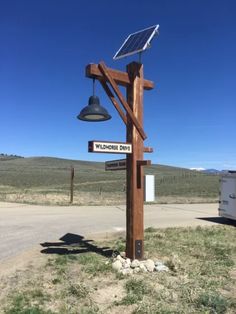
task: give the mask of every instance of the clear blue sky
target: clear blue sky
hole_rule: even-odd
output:
[[[128,34],[155,24],[160,24],[160,35],[153,40],[151,49],[143,55],[145,78],[155,81],[155,90],[146,91],[144,97],[144,127],[148,137],[144,145],[154,147],[154,153],[146,156],[154,163],[167,164],[189,168],[194,167],[225,169],[236,169],[236,147],[235,143],[236,125],[236,39],[236,0],[172,0],[118,1],[102,0],[98,1],[60,0],[0,0],[0,153],[18,154],[25,156],[53,156],[83,160],[110,160],[124,157],[117,155],[93,154],[87,152],[87,142],[94,139],[116,141],[125,141],[125,127],[101,87],[97,84],[96,92],[102,103],[114,117],[109,121],[101,123],[87,123],[77,120],[76,116],[85,105],[92,92],[92,81],[84,76],[84,68],[89,63],[97,63],[103,59],[109,67],[123,70],[130,61],[137,60],[136,56],[113,62],[112,57]]]

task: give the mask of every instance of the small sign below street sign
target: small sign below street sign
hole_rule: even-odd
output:
[[[114,160],[105,162],[105,169],[106,171],[117,170],[126,170],[126,159],[122,159],[118,160]]]
[[[132,152],[132,144],[119,142],[112,142],[94,141],[89,141],[88,144],[88,150],[89,152],[106,153],[110,153],[127,154],[131,154]]]

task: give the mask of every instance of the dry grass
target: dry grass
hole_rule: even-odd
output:
[[[63,190],[59,194],[58,191],[43,191],[41,188],[40,191],[35,190],[22,190],[24,191],[11,189],[8,190],[12,192],[7,192],[4,196],[0,197],[0,201],[12,202],[21,203],[35,204],[50,205],[70,205],[70,197],[69,193],[65,193]],[[124,193],[116,193],[102,192],[104,193],[96,192],[74,192],[73,205],[102,205],[125,204],[126,201],[125,198],[126,197]]]
[[[52,254],[43,256],[40,263],[35,262],[23,271],[19,271],[5,278],[0,281],[1,294],[0,301],[0,312],[8,314],[71,313],[100,313],[104,314],[121,313],[181,313],[225,313],[232,314],[236,312],[236,297],[235,293],[236,273],[236,260],[235,227],[227,226],[213,226],[215,227],[179,228],[172,228],[156,230],[152,228],[147,229],[145,236],[145,248],[146,256],[163,260],[170,267],[170,272],[160,273],[136,274],[129,277],[120,276],[112,271],[110,259],[93,252],[86,252],[85,246],[81,246],[61,244],[68,249],[67,255]],[[113,249],[124,250],[124,238],[118,238],[96,243],[98,247],[108,246]],[[54,245],[55,253],[58,246]]]
[[[60,204],[65,205],[69,203],[70,180],[70,167],[72,164],[75,169],[74,196],[74,203],[77,205],[85,205],[124,204],[126,199],[125,184],[125,171],[117,171],[113,172],[104,170],[104,163],[99,163],[80,161],[65,160],[56,158],[50,158],[43,157],[39,158],[21,158],[17,159],[0,161],[0,201],[4,201],[21,202],[39,204]],[[156,203],[177,203],[214,202],[218,200],[219,178],[217,175],[208,175],[184,169],[159,165],[154,165],[150,167],[145,167],[145,173],[155,175],[156,195]]]
[[[70,205],[70,196],[69,192],[61,191],[54,189],[48,190],[50,189],[45,190],[41,188],[27,189],[18,189],[11,187],[4,187],[4,188],[0,186],[0,190],[3,192],[0,195],[0,201],[22,203],[32,204],[53,205]],[[120,205],[126,203],[126,192],[112,192],[92,191],[88,192],[84,191],[75,191],[73,201],[73,205]],[[166,196],[158,196],[154,203],[159,204],[185,204],[200,203],[215,203],[219,200],[215,197],[208,197],[188,196],[168,195]]]

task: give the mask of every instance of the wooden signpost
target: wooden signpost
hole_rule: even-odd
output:
[[[98,64],[89,64],[86,68],[86,75],[87,77],[99,80],[104,89],[121,118],[126,126],[126,143],[115,143],[95,141],[89,142],[89,151],[103,153],[126,153],[126,159],[127,200],[126,213],[126,256],[132,259],[142,259],[144,251],[143,248],[144,233],[143,210],[144,195],[143,172],[143,166],[151,164],[151,162],[143,159],[144,152],[152,152],[152,148],[148,147],[144,147],[143,141],[147,138],[143,128],[143,90],[151,90],[154,86],[153,82],[143,78],[143,65],[134,61],[127,66],[127,71],[123,72],[108,68],[103,61]],[[126,87],[126,97],[123,96],[119,88],[119,85]]]

